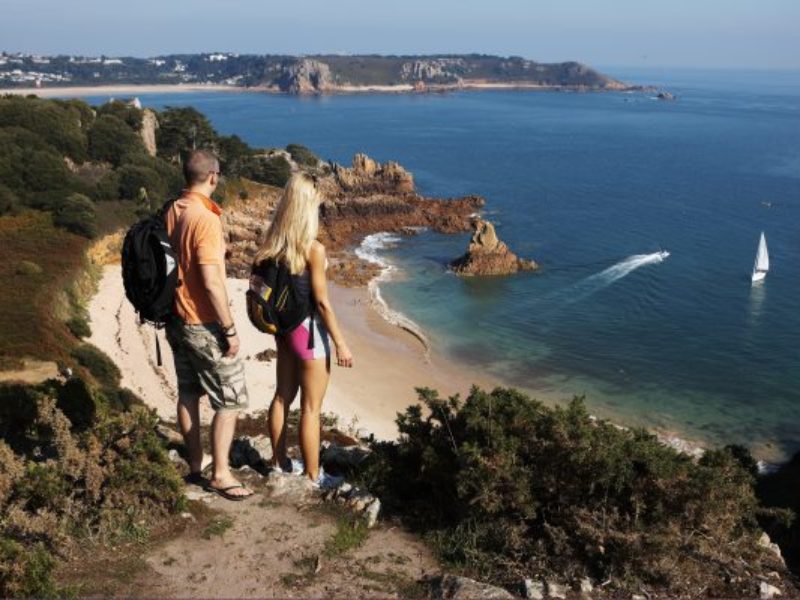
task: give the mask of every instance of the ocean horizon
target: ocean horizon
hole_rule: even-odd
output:
[[[800,293],[800,142],[800,71],[608,70],[608,74],[631,83],[660,86],[678,96],[676,102],[661,101],[646,93],[571,93],[516,91],[475,91],[428,95],[365,95],[302,97],[216,92],[141,95],[142,104],[156,108],[191,105],[206,114],[221,134],[236,134],[255,146],[282,147],[289,143],[303,143],[325,159],[348,164],[357,151],[379,160],[396,160],[412,172],[421,195],[448,197],[477,193],[486,198],[485,216],[496,224],[498,234],[518,255],[539,261],[542,270],[504,278],[459,279],[447,270],[447,263],[465,251],[468,234],[447,236],[424,231],[413,237],[373,239],[369,252],[394,269],[379,288],[388,305],[420,325],[432,342],[434,351],[554,402],[583,394],[590,412],[628,424],[673,432],[705,444],[744,444],[766,459],[779,460],[800,449],[800,315],[795,306]],[[773,267],[762,286],[749,284],[760,232],[765,231]],[[109,98],[98,94],[87,100],[101,103]]]

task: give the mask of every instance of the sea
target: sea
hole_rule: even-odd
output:
[[[463,91],[440,94],[375,94],[310,97],[218,92],[142,95],[142,104],[156,108],[190,105],[205,113],[220,133],[237,134],[255,146],[278,147],[301,142],[323,158],[346,164],[361,151],[380,161],[396,160],[413,172],[419,193],[440,198],[479,193],[487,199],[484,213],[513,251],[542,265],[538,271],[505,277],[459,279],[446,265],[465,251],[470,234],[445,235],[423,230],[413,237],[371,236],[360,251],[392,268],[380,283],[380,293],[391,308],[418,324],[432,342],[434,352],[491,375],[550,403],[561,403],[582,395],[591,413],[617,422],[673,433],[706,445],[743,444],[766,460],[780,460],[800,450],[800,71],[608,68],[603,71],[630,83],[660,86],[677,96],[675,101],[656,100],[653,93],[591,93],[508,91]],[[765,233],[772,268],[762,285],[751,285],[751,273],[761,232]]]

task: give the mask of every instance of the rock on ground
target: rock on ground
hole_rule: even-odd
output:
[[[498,239],[493,224],[480,218],[475,218],[472,222],[473,234],[466,253],[451,263],[451,267],[456,274],[463,275],[505,275],[515,273],[521,270],[535,270],[539,266],[533,261],[520,258],[511,251],[506,244]]]
[[[431,598],[438,600],[474,600],[479,598],[489,600],[513,600],[514,596],[505,589],[479,582],[469,578],[446,574],[441,576],[433,578],[428,581],[431,592]]]

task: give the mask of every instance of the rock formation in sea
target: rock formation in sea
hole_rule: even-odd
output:
[[[473,234],[466,253],[451,263],[452,270],[459,275],[505,275],[515,273],[521,270],[534,270],[539,267],[535,261],[520,258],[511,251],[506,244],[497,237],[494,226],[491,222],[475,217],[472,222]]]

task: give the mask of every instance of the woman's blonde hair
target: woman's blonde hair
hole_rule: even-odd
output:
[[[299,173],[292,176],[287,183],[278,204],[267,232],[265,240],[255,257],[254,265],[270,258],[284,261],[292,274],[299,274],[305,269],[311,245],[318,235],[319,223],[319,207],[323,199],[317,188],[315,178],[305,173]]]

